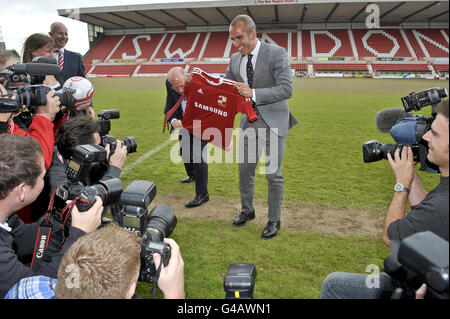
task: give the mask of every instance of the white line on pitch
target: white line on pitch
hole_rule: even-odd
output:
[[[150,150],[146,153],[140,157],[135,161],[124,168],[121,173],[122,175],[125,174],[133,168],[137,166],[146,159],[150,157],[162,149],[168,144],[172,141],[174,141],[175,140],[168,139],[168,140],[161,144]]]

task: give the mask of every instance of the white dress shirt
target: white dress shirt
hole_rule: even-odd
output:
[[[240,67],[240,74],[246,84],[248,84],[247,73],[246,67],[247,65],[248,59],[248,55],[246,55],[242,57]],[[255,68],[257,58],[261,44],[259,39],[257,39],[257,43],[255,47],[250,54],[253,54],[251,62],[253,67],[253,71]],[[252,89],[253,93],[253,98],[251,99],[255,102],[256,102],[256,98],[255,89]]]

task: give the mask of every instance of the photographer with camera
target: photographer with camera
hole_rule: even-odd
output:
[[[437,115],[430,129],[422,138],[428,143],[428,160],[438,166],[441,174],[440,179],[440,184],[428,193],[424,189],[414,167],[414,162],[411,147],[403,147],[401,155],[399,149],[396,150],[394,159],[388,154],[388,159],[396,178],[395,192],[386,215],[383,236],[384,241],[388,246],[391,239],[401,239],[418,232],[429,230],[448,241],[449,235],[448,213],[449,209],[449,190],[448,186],[449,170],[449,100],[445,99],[437,107]],[[406,204],[408,200],[412,209],[410,213],[406,216]]]
[[[140,270],[140,238],[134,233],[114,224],[110,224],[82,237],[73,244],[63,257],[58,273],[57,279],[41,276],[24,279],[11,288],[6,297],[8,299],[32,299],[36,298],[77,299],[129,299],[133,297],[136,288]],[[170,245],[172,254],[167,267],[162,266],[158,284],[163,294],[165,299],[185,299],[184,284],[184,264],[178,244],[174,240],[166,238],[164,242]],[[159,254],[154,254],[155,263],[159,266],[161,260]]]
[[[394,159],[389,152],[387,156],[397,181],[394,187],[394,194],[386,215],[383,236],[383,241],[389,246],[392,240],[401,240],[413,234],[425,231],[431,231],[445,240],[449,241],[449,188],[448,184],[449,176],[449,99],[441,101],[437,106],[437,115],[431,126],[430,130],[423,135],[423,139],[428,143],[428,150],[427,159],[432,163],[438,166],[441,174],[440,179],[440,184],[428,193],[424,189],[415,170],[415,165],[411,147],[403,146],[401,152],[399,147],[395,150]],[[369,275],[336,272],[327,276],[322,286],[320,297],[324,299],[351,299],[362,298],[373,299],[390,298],[396,288],[402,288],[408,298],[415,298],[415,291],[404,282],[395,279],[383,272],[379,274],[377,287],[367,285]],[[406,215],[407,200],[411,207],[411,211]]]
[[[93,232],[99,225],[103,207],[101,199],[97,197],[94,205],[87,212],[79,213],[75,205],[72,211],[72,221],[69,231],[69,236],[63,239],[55,226],[55,232],[48,236],[47,247],[44,255],[40,254],[42,248],[40,243],[36,246],[40,222],[25,225],[16,215],[16,211],[34,202],[43,187],[45,170],[43,153],[38,143],[32,139],[23,136],[0,134],[0,181],[0,297],[1,299],[14,284],[23,278],[42,274],[56,278],[58,268],[63,255],[73,242],[86,233]],[[37,258],[42,258],[37,267],[31,268],[24,260],[31,255],[35,256],[35,251]]]
[[[37,200],[33,205],[32,216],[32,221],[36,220],[44,214],[45,209],[53,190],[58,186],[68,184],[69,181],[66,172],[67,167],[73,154],[74,148],[79,145],[90,144],[101,145],[100,128],[100,124],[87,117],[82,116],[78,116],[69,119],[60,126],[54,147],[52,163],[44,178],[45,182],[44,188]],[[119,177],[127,155],[127,148],[118,140],[114,153],[110,154],[111,146],[108,144],[104,146],[108,156],[107,166],[106,170],[101,170],[101,176],[90,174],[88,181],[81,181],[86,185],[90,185],[100,180],[107,180]]]
[[[79,116],[67,120],[60,126],[55,145],[52,164],[46,176],[46,181],[49,185],[50,191],[60,184],[66,184],[68,180],[65,171],[68,164],[73,154],[73,151],[76,146],[86,144],[101,144],[100,127],[98,123],[87,117]],[[127,149],[121,141],[117,139],[117,145],[113,154],[110,154],[111,144],[104,145],[108,155],[108,167],[100,179],[104,179],[119,178],[121,170],[125,162],[127,154]]]
[[[12,134],[16,135],[29,136],[35,139],[40,145],[43,151],[46,170],[50,167],[54,145],[53,122],[55,116],[60,110],[60,104],[59,97],[55,96],[55,90],[50,90],[46,95],[46,105],[36,107],[36,113],[27,131],[22,128],[12,120],[23,110],[23,106],[14,112],[7,109],[3,106],[2,102],[11,103],[16,100],[16,94],[9,95],[6,89],[0,84],[1,101],[0,102],[0,133]],[[12,57],[6,59],[1,57],[8,57],[7,54],[0,51],[0,61],[4,60],[5,61],[3,66],[0,65],[0,72],[3,72],[5,68],[18,61]]]

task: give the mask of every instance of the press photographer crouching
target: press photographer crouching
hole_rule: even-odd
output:
[[[24,278],[32,276],[41,275],[56,277],[59,265],[64,253],[77,239],[86,233],[94,231],[100,224],[102,209],[102,200],[96,196],[96,202],[88,211],[80,214],[75,205],[72,210],[72,221],[67,237],[62,236],[62,232],[58,232],[55,224],[55,232],[46,237],[48,245],[44,257],[40,252],[42,248],[41,242],[37,240],[40,222],[25,224],[15,215],[16,211],[34,202],[43,187],[45,170],[43,152],[38,143],[33,138],[15,135],[0,134],[0,190],[0,298],[2,298],[15,283]],[[42,260],[32,268],[23,261],[32,255],[36,256]],[[38,241],[39,245],[35,246]]]
[[[395,176],[396,182],[394,189],[394,194],[386,214],[383,235],[383,239],[387,246],[394,240],[402,240],[411,235],[421,232],[430,231],[448,242],[449,238],[449,100],[445,99],[438,104],[436,110],[436,116],[432,123],[430,128],[421,138],[427,142],[427,160],[438,167],[440,174],[440,183],[430,193],[425,190],[415,170],[414,156],[411,147],[403,146],[401,152],[398,146],[393,156],[388,152],[387,157]],[[405,298],[415,298],[415,291],[418,287],[411,288],[406,282],[397,280],[383,272],[378,275],[379,283],[374,287],[366,284],[369,275],[365,274],[339,273],[331,273],[325,280],[322,286],[321,297],[325,299],[330,298],[354,299],[363,298],[373,299],[390,298],[396,288],[402,288]],[[406,208],[408,200],[412,210],[406,215]]]

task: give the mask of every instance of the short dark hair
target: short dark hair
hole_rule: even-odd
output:
[[[11,59],[16,59],[18,62],[19,58],[13,51],[0,49],[0,71],[4,65],[5,66],[8,60]]]
[[[43,154],[41,147],[33,138],[24,136],[14,135],[0,134],[0,200],[6,198],[13,188],[23,182],[33,187],[35,184],[37,179],[42,172],[41,162],[40,161]]]
[[[73,154],[73,150],[76,146],[86,144],[94,144],[94,138],[93,134],[96,132],[100,132],[100,125],[95,121],[85,116],[76,116],[65,121],[59,128],[55,143],[57,147],[59,152],[64,159],[70,159]]]
[[[235,26],[238,22],[243,22],[245,26],[246,30],[246,31],[249,35],[254,29],[256,32],[256,27],[255,23],[251,17],[247,15],[242,14],[237,16],[231,21],[230,26],[230,28]]]
[[[445,99],[440,102],[437,107],[437,113],[442,115],[447,119],[449,119],[449,99]]]

